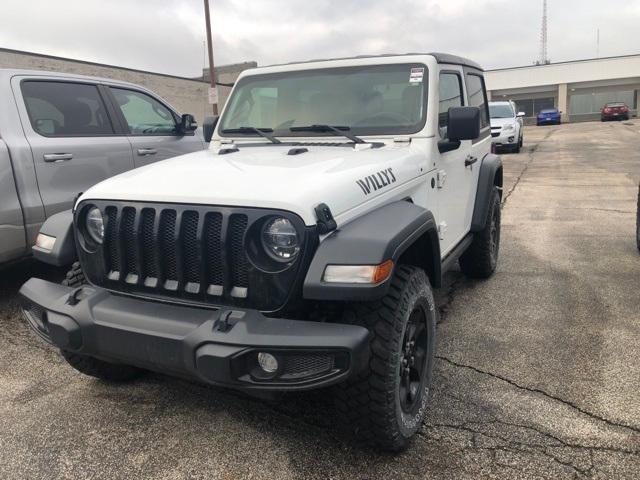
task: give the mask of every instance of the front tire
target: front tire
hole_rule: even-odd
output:
[[[488,278],[494,273],[497,266],[499,252],[501,223],[501,209],[499,192],[497,187],[493,187],[489,203],[489,207],[483,231],[475,233],[472,243],[460,258],[459,262],[461,269],[466,276],[473,278]]]
[[[61,350],[61,354],[70,366],[86,375],[95,377],[105,381],[116,382],[120,382],[135,379],[142,375],[145,371],[138,368],[126,365],[112,363],[100,360],[89,356],[83,355],[68,351]],[[79,262],[75,262],[62,282],[63,285],[75,288],[80,287],[88,283]]]
[[[366,369],[336,388],[335,399],[337,410],[356,435],[367,444],[387,451],[401,451],[407,447],[412,436],[420,429],[428,403],[435,351],[435,329],[438,315],[429,281],[424,271],[416,267],[400,265],[396,270],[387,295],[379,301],[354,305],[344,314],[348,322],[366,327],[370,332],[370,360]]]

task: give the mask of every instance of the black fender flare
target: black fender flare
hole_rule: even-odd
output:
[[[498,187],[501,193],[503,184],[502,162],[499,156],[492,154],[487,154],[483,159],[480,167],[478,183],[471,226],[471,232],[478,232],[484,229],[492,191],[494,187]]]
[[[390,279],[375,285],[361,284],[328,283],[323,281],[324,272],[327,265],[378,265],[388,260],[393,260],[395,265],[405,251],[420,239],[429,241],[433,276],[439,279],[441,275],[441,264],[439,240],[435,218],[431,212],[408,201],[399,201],[381,207],[352,221],[331,234],[321,242],[313,257],[303,284],[303,295],[304,299],[319,300],[367,301],[382,298],[388,291]]]
[[[33,255],[38,260],[56,266],[63,266],[70,265],[77,259],[77,254],[75,244],[73,224],[73,214],[72,210],[67,210],[53,215],[48,218],[40,228],[39,233],[56,238],[52,249],[48,250],[34,245],[32,248]]]

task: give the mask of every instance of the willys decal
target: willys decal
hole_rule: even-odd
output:
[[[397,181],[391,167],[384,170],[370,175],[369,175],[362,179],[356,181],[357,184],[362,190],[365,195],[369,195],[372,190],[375,191],[379,190]]]

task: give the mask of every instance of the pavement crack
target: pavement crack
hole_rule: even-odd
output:
[[[540,144],[548,139],[556,130],[550,130],[544,137],[541,141],[537,143],[529,150],[528,155],[529,157],[523,168],[510,189],[503,195],[502,202],[502,208],[506,205],[507,201],[511,195],[515,190],[523,177],[527,171],[530,165],[533,161],[535,152],[536,152]]]
[[[539,394],[568,406],[578,412],[595,420],[600,421],[612,427],[626,429],[640,435],[640,427],[616,422],[589,411],[582,408],[574,403],[551,394],[541,389],[522,385],[506,377],[486,371],[480,369],[476,367],[456,362],[444,356],[436,355],[437,358],[459,368],[463,368],[471,370],[483,375],[489,376],[507,383],[516,388],[533,393]]]

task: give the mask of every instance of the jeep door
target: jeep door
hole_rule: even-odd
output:
[[[440,154],[437,175],[437,184],[439,215],[438,225],[441,241],[441,252],[444,257],[468,233],[471,217],[468,211],[468,199],[471,194],[474,173],[465,165],[465,161],[470,152],[471,141],[462,141],[459,148]],[[461,67],[453,66],[445,66],[439,73],[439,84],[438,128],[440,140],[447,139],[448,119],[448,108],[466,105],[464,90],[464,75]]]
[[[12,78],[12,87],[24,133],[31,148],[40,196],[44,206],[46,216],[71,208],[73,199],[79,194],[100,181],[133,168],[133,160],[130,146],[126,137],[117,133],[112,111],[105,102],[104,93],[99,85],[86,80],[43,75],[39,76],[17,76]]]
[[[161,160],[204,149],[205,145],[202,139],[193,132],[181,133],[179,128],[180,116],[158,98],[145,91],[123,87],[109,86],[110,97],[122,126],[130,142],[135,168]]]
[[[480,166],[484,158],[491,150],[491,132],[490,119],[486,89],[484,79],[481,73],[475,70],[465,69],[465,79],[468,105],[480,108],[480,135],[476,140],[464,142],[462,143],[468,143],[466,155],[469,165],[466,169],[469,178],[470,184],[466,200],[467,204],[466,206],[465,227],[467,231],[470,229],[475,203]]]

